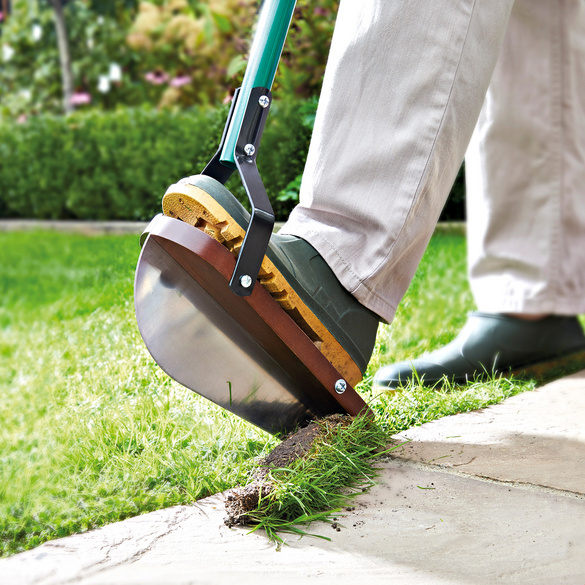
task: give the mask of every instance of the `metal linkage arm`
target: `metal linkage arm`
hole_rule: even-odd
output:
[[[275,216],[256,164],[256,159],[261,139],[272,100],[272,95],[269,89],[262,87],[256,87],[251,90],[239,133],[238,133],[234,155],[235,163],[252,208],[251,220],[241,248],[230,284],[231,291],[240,296],[247,296],[252,293],[270,238],[275,221]],[[228,180],[234,170],[221,161],[221,155],[231,124],[236,102],[242,96],[239,89],[234,93],[234,98],[218,150],[202,173],[215,179],[223,184]]]
[[[253,290],[272,232],[275,221],[274,213],[256,165],[256,157],[272,98],[271,93],[267,88],[257,87],[252,89],[236,144],[235,153],[235,162],[250,202],[252,211],[250,224],[243,242],[230,284],[231,291],[240,296],[249,296]]]

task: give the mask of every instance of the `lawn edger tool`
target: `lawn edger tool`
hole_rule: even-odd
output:
[[[272,96],[270,91],[295,6],[295,0],[264,0],[242,87],[235,94],[218,150],[201,174],[186,178],[171,186],[163,198],[163,213],[154,217],[141,238],[142,248],[135,276],[135,309],[140,332],[151,355],[166,373],[188,388],[271,433],[287,432],[311,419],[334,413],[359,414],[368,408],[352,387],[361,377],[361,371],[339,343],[294,291],[287,289],[285,273],[276,267],[268,252],[275,216],[255,163]],[[251,204],[252,214],[246,213],[223,185],[237,169]],[[306,290],[309,295],[318,294],[318,290]]]

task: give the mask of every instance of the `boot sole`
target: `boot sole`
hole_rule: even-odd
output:
[[[513,376],[528,378],[535,378],[541,380],[548,380],[567,375],[585,367],[585,349],[580,351],[547,360],[523,367],[514,369],[511,373],[506,373],[506,377]],[[559,376],[555,376],[555,372],[558,372]]]
[[[258,278],[260,283],[281,307],[307,335],[324,356],[352,387],[363,378],[360,369],[343,347],[303,301],[269,258],[265,255]],[[171,186],[164,195],[162,204],[164,215],[180,220],[199,229],[223,245],[237,258],[246,232],[230,214],[209,193],[194,185],[182,184]]]
[[[513,377],[521,379],[535,379],[540,382],[548,382],[576,372],[585,368],[585,350],[581,350],[573,353],[505,371],[499,372],[492,377],[497,378],[501,377],[507,379]],[[463,386],[472,383],[492,379],[488,374],[480,374],[467,380],[454,380],[448,383],[447,388],[452,385],[459,386]],[[378,390],[390,393],[395,393],[403,391],[406,387],[408,383],[406,382],[393,387],[389,387],[374,384],[374,387]],[[443,379],[422,383],[423,386],[435,389],[444,389],[444,384]]]

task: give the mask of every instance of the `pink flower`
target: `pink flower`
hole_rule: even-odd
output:
[[[160,85],[165,83],[169,81],[169,76],[167,73],[159,71],[150,72],[146,73],[144,77],[146,81],[154,85]]]
[[[22,124],[26,122],[27,120],[28,119],[26,114],[21,114],[17,119],[17,123]]]
[[[314,15],[321,16],[327,16],[328,12],[325,8],[319,7],[318,7],[314,9]]]
[[[184,76],[178,76],[174,78],[169,82],[171,86],[176,88],[181,87],[190,83],[191,83],[192,78],[191,77],[187,75],[182,75]]]
[[[75,106],[89,104],[92,99],[90,94],[86,92],[75,92],[70,99],[70,103]]]
[[[1,23],[4,19],[4,15],[2,11],[0,11],[0,21]]]

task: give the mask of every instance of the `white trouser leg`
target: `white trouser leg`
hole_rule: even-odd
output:
[[[585,313],[585,3],[581,0],[516,0],[503,47],[466,159],[468,218],[468,242],[470,281],[479,310],[489,312],[549,313],[570,315]]]
[[[292,213],[282,233],[292,233],[309,241],[323,256],[344,286],[361,302],[386,320],[391,321],[420,261],[461,162],[478,117],[502,43],[513,0],[411,0],[407,2],[383,0],[341,0],[314,132],[301,189],[300,204]]]

